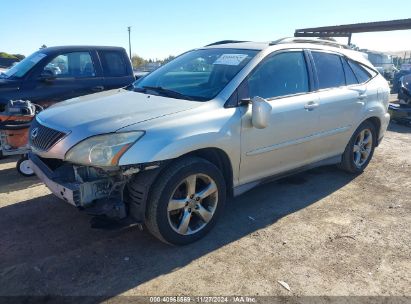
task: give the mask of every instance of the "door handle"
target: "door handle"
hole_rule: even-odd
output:
[[[92,91],[96,92],[100,92],[104,90],[104,86],[96,86],[92,88]]]
[[[313,101],[310,101],[312,102],[307,102],[309,103],[305,104],[304,108],[308,111],[312,111],[313,110],[319,106],[319,104]]]
[[[359,100],[363,100],[367,98],[367,94],[363,93],[359,93],[358,98]]]

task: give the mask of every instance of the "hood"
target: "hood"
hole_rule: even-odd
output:
[[[75,98],[56,104],[39,114],[38,118],[41,122],[50,127],[58,130],[75,132],[75,130],[89,134],[100,134],[114,132],[120,129],[131,125],[187,110],[200,106],[201,102],[176,99],[171,98],[145,94],[121,89],[116,89],[86,96]]]

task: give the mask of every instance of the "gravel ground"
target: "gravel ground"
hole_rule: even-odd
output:
[[[173,247],[162,244],[144,231],[139,231],[136,227],[117,231],[92,230],[89,226],[89,217],[54,197],[36,178],[21,178],[15,170],[15,157],[0,160],[0,295],[99,295],[108,299],[117,295],[256,295],[349,295],[374,296],[411,295],[411,129],[393,124],[363,175],[353,176],[332,167],[319,168],[279,181],[263,185],[229,202],[224,215],[213,231],[197,243],[182,247]],[[284,281],[291,287],[289,292],[277,282]]]

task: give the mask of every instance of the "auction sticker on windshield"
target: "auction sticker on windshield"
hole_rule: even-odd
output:
[[[221,65],[231,65],[235,66],[240,64],[248,55],[244,54],[223,54],[212,64]]]

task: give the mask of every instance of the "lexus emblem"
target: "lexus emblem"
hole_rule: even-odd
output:
[[[31,139],[33,140],[38,136],[38,132],[39,130],[37,127],[35,128],[31,131]]]

